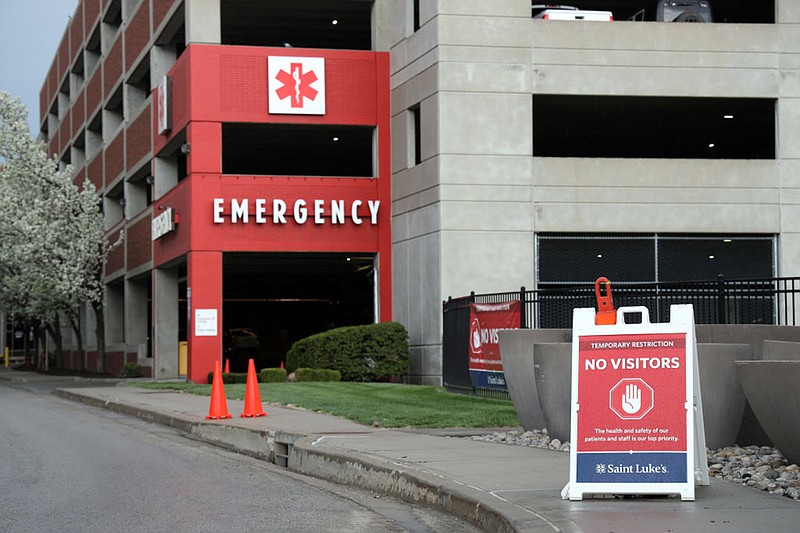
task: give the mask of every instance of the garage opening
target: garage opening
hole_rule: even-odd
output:
[[[373,142],[375,127],[368,126],[265,124],[228,123],[223,125],[222,135],[223,153],[223,174],[246,175],[311,176],[374,177],[374,155]]]
[[[772,278],[775,274],[775,235],[703,234],[543,234],[536,235],[538,288],[566,287],[592,283],[600,276],[608,277],[615,283],[642,283],[704,281],[715,280],[720,274],[728,279]]]
[[[693,1],[688,2],[669,0],[665,1],[651,0],[575,0],[567,3],[582,10],[590,10],[611,11],[615,21],[655,21],[657,17],[657,8],[659,3],[674,4],[673,10],[679,10],[691,9],[701,3]],[[717,23],[745,23],[770,24],[775,23],[776,17],[775,0],[766,0],[755,2],[748,0],[708,0],[701,2],[707,6],[699,6],[710,10],[712,16],[710,22]],[[533,5],[547,4],[547,2],[539,2],[534,1]],[[533,16],[542,8],[533,9]],[[690,22],[697,22],[702,19],[692,18]]]
[[[533,155],[540,157],[666,158],[675,159],[774,159],[776,155],[776,103],[774,99],[742,98],[632,97],[608,96],[555,95],[533,95],[533,126],[534,138]]]
[[[230,360],[232,372],[246,372],[248,358],[253,358],[258,368],[278,367],[293,343],[310,335],[338,327],[368,324],[375,322],[376,290],[375,253],[252,253],[236,252],[223,254],[223,351]]]
[[[371,50],[371,22],[372,0],[307,0],[301,3],[294,0],[226,0],[220,3],[222,45],[237,45],[366,50]]]

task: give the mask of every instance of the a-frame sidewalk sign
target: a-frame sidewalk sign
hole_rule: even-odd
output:
[[[693,308],[691,305],[670,305],[670,322],[651,324],[647,307],[623,307],[615,311],[610,303],[610,284],[607,285],[607,301],[600,294],[596,285],[599,313],[593,308],[573,309],[570,478],[562,493],[563,499],[578,500],[596,495],[634,495],[677,494],[684,500],[695,500],[695,485],[709,485]]]

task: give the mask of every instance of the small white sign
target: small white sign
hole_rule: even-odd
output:
[[[276,56],[269,56],[268,61],[269,114],[299,114],[324,115],[326,111],[325,104],[326,97],[325,84],[325,58]]]
[[[195,312],[195,336],[218,336],[218,316],[217,309],[197,309]]]
[[[154,241],[166,234],[174,230],[175,228],[173,213],[172,208],[167,208],[163,213],[152,219],[151,226],[151,240]]]
[[[171,95],[171,78],[168,76],[164,76],[161,82],[159,83],[157,93],[158,97],[157,101],[158,119],[158,134],[161,135],[172,129],[172,125],[171,106],[170,107]]]

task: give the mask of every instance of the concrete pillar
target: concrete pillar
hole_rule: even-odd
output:
[[[175,45],[155,45],[151,48],[150,55],[151,85],[151,91],[156,89],[165,75],[166,75],[171,67],[175,64],[177,56]]]
[[[153,377],[157,379],[168,378],[175,378],[179,376],[178,358],[179,328],[179,308],[178,304],[179,292],[178,268],[158,268],[153,270],[153,344]]]
[[[149,276],[148,278],[135,280],[126,280],[125,319],[125,336],[128,349],[135,349],[141,353],[141,347],[146,346],[149,328],[147,308],[147,284],[151,282]]]
[[[195,383],[207,383],[208,373],[214,370],[214,362],[222,359],[222,252],[192,252],[188,253],[187,284],[187,294],[189,317],[187,328],[188,348],[188,380]]]
[[[220,0],[185,0],[186,24],[186,44],[221,44],[221,27]]]

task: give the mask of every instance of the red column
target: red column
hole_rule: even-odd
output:
[[[195,383],[207,383],[208,373],[213,371],[215,360],[221,361],[222,353],[222,253],[217,251],[205,252],[196,252],[187,253],[187,282],[189,315],[187,336],[188,340],[188,380]]]
[[[379,230],[377,247],[379,252],[379,285],[380,303],[379,316],[381,322],[392,321],[392,253],[391,212],[392,201],[391,194],[391,145],[390,64],[389,53],[377,53],[376,58],[377,104],[376,110],[378,131],[378,192],[381,203],[379,218]]]

